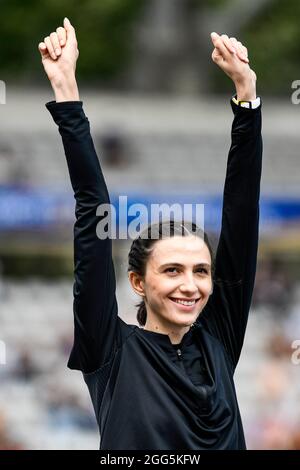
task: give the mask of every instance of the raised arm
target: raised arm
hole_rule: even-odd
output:
[[[258,240],[260,183],[262,163],[261,108],[260,103],[255,103],[256,109],[248,109],[231,102],[234,117],[232,128],[232,140],[228,157],[226,178],[223,196],[222,227],[217,250],[215,264],[215,280],[213,293],[199,319],[205,327],[222,342],[232,362],[234,369],[238,361],[243,343],[255,278]],[[256,99],[256,76],[249,66],[246,49],[237,41],[213,35],[212,39],[215,46],[212,59],[233,79],[237,93],[237,100],[246,101],[252,101]],[[229,49],[233,45],[238,53]]]
[[[97,206],[110,202],[106,185],[92,140],[89,123],[82,108],[75,77],[76,64],[78,53],[75,30],[66,18],[63,27],[59,28],[39,45],[43,65],[54,91],[56,100],[46,104],[61,134],[72,186],[76,203],[75,213],[76,217],[74,228],[74,324],[74,345],[67,365],[73,369],[79,369],[86,373],[94,371],[109,361],[116,345],[118,319],[115,292],[115,277],[112,256],[111,238],[101,239],[97,237],[96,228],[101,218],[96,216]]]

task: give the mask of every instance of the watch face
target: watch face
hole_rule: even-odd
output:
[[[260,97],[259,97],[252,101],[247,101],[239,100],[238,101],[236,96],[235,95],[232,99],[235,104],[240,106],[246,108],[254,109],[260,106]]]
[[[251,108],[251,102],[247,101],[240,101],[238,102],[240,106],[247,108]]]

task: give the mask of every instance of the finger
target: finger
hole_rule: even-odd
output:
[[[211,55],[213,62],[214,62],[218,65],[220,65],[223,60],[224,60],[222,55],[220,53],[217,48],[215,48],[212,53],[212,57]]]
[[[58,37],[60,45],[60,46],[64,46],[66,42],[66,31],[64,27],[58,27],[56,30]]]
[[[61,48],[59,43],[59,39],[57,34],[56,32],[52,32],[50,35],[50,37],[54,51],[55,51],[56,56],[59,56],[61,53]]]
[[[48,57],[49,55],[49,54],[46,44],[44,42],[40,42],[42,43],[39,43],[38,48],[40,52],[42,59]]]
[[[237,51],[236,48],[235,48],[227,35],[223,34],[221,37],[221,38],[223,41],[223,42],[227,48],[229,52],[234,53],[238,52]]]
[[[222,58],[222,56],[217,48],[214,48],[213,52],[212,53],[212,58],[215,59]]]
[[[227,48],[223,42],[222,38],[217,33],[213,32],[212,34],[211,32],[211,37],[213,44],[218,51],[218,53],[222,55],[223,59],[229,58],[230,56],[230,54]]]
[[[234,47],[238,48],[238,42],[236,38],[234,37],[230,37],[230,41],[231,41]]]
[[[249,62],[248,55],[248,51],[246,47],[240,42],[238,40],[238,44],[244,59],[245,60],[248,62]]]
[[[238,45],[246,54],[248,57],[248,51],[246,47],[239,41],[237,41]]]
[[[75,30],[70,21],[68,18],[64,18],[64,27],[66,31],[67,39],[67,40],[72,39],[70,40],[76,41],[76,37]]]
[[[235,48],[236,48],[239,59],[247,63],[249,63],[248,54],[247,48],[239,41],[234,37],[231,37],[230,39]]]
[[[56,60],[56,58],[57,58],[53,48],[51,40],[49,36],[47,36],[46,38],[45,36],[44,42],[47,47],[49,53],[52,58],[52,59]]]

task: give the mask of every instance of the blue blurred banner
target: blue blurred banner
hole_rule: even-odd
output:
[[[5,186],[0,186],[0,231],[25,229],[26,230],[49,227],[54,228],[59,225],[68,225],[74,222],[75,201],[71,192],[58,189],[33,188]],[[123,192],[119,195],[111,192],[111,201],[116,211],[117,226],[125,227],[130,221],[139,216],[139,214],[128,216],[128,210],[135,204],[142,204],[148,208],[150,218],[150,204],[180,204],[183,208],[184,204],[193,205],[204,204],[205,230],[220,231],[222,203],[222,195],[202,194],[195,196],[197,192],[180,193],[168,192],[165,189],[163,193],[135,192]],[[287,225],[300,222],[300,198],[288,198],[262,195],[260,205],[260,228],[264,231],[284,229]],[[126,199],[126,204],[120,204],[120,196]],[[119,210],[122,205],[122,211]]]

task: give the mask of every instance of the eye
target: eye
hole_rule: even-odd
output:
[[[202,274],[208,274],[208,270],[205,268],[199,268],[198,267],[197,272],[200,272]]]
[[[165,272],[174,273],[178,272],[177,268],[175,267],[170,267],[166,269]]]

